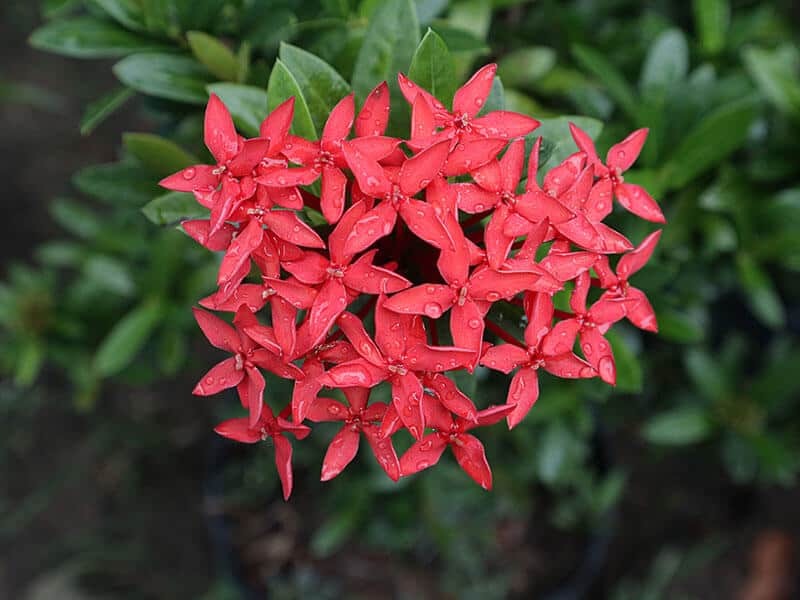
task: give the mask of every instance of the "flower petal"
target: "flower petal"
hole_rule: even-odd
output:
[[[233,233],[237,230],[231,225],[226,223],[222,225],[214,235],[209,236],[210,224],[210,220],[192,220],[188,221],[184,221],[181,226],[188,235],[203,246],[212,251],[223,251],[227,249],[233,238]]]
[[[513,344],[502,344],[491,346],[481,357],[480,364],[491,369],[499,371],[505,374],[509,373],[517,367],[527,362],[529,357],[525,349],[519,347]]]
[[[386,294],[398,292],[411,286],[411,282],[394,272],[371,264],[377,250],[373,250],[363,255],[345,271],[344,282],[347,287],[366,294]]]
[[[261,162],[268,150],[269,146],[269,140],[258,138],[245,140],[239,152],[229,162],[228,166],[230,173],[237,177],[244,177],[250,175],[257,165]]]
[[[273,436],[273,440],[275,448],[275,463],[281,482],[284,500],[288,500],[292,490],[293,484],[293,478],[291,461],[292,455],[292,450],[291,443],[281,434]]]
[[[369,336],[365,329],[361,320],[351,313],[343,312],[338,318],[337,323],[344,334],[362,358],[379,367],[386,367],[386,362],[377,346]]]
[[[396,481],[400,478],[401,472],[400,464],[395,450],[389,438],[385,438],[380,435],[378,427],[368,424],[362,426],[362,431],[365,435],[375,457],[381,467],[392,480]]]
[[[348,301],[346,290],[340,279],[331,278],[322,285],[308,313],[306,320],[311,337],[315,339],[320,336],[326,335],[337,319],[347,307]]]
[[[617,276],[625,280],[644,267],[649,260],[661,236],[661,230],[657,230],[649,235],[633,250],[624,255],[619,261],[617,268]]]
[[[606,159],[606,163],[609,169],[617,169],[622,172],[626,171],[637,159],[646,140],[648,129],[644,128],[635,131],[629,135],[622,141],[612,146],[609,150]]]
[[[473,350],[451,346],[432,346],[423,343],[413,345],[407,350],[405,364],[411,369],[418,371],[440,372],[462,368],[473,360],[474,354]]]
[[[348,143],[344,143],[342,147],[343,153],[346,161],[358,183],[360,189],[366,194],[374,198],[382,197],[391,192],[392,187],[384,172],[383,168],[374,159],[370,158],[361,152],[356,145]]]
[[[525,330],[525,341],[528,346],[533,347],[538,347],[540,342],[551,328],[554,312],[554,307],[552,298],[549,294],[543,293],[527,294],[524,300],[525,308],[525,313],[528,319],[528,324]]]
[[[433,179],[437,177],[449,155],[450,141],[446,140],[430,146],[405,161],[400,169],[399,178],[399,185],[402,192],[407,196],[412,196],[429,185]]]
[[[384,304],[385,308],[398,313],[426,315],[432,318],[438,318],[453,305],[456,299],[453,289],[448,286],[439,284],[425,284],[401,291],[388,298]]]
[[[258,248],[262,241],[263,231],[260,221],[252,218],[233,240],[229,246],[222,260],[219,271],[217,283],[220,285],[233,279],[234,274],[238,272],[242,267],[242,265],[249,264],[251,254]]]
[[[285,143],[292,123],[295,100],[296,99],[292,96],[278,106],[265,118],[260,127],[260,137],[269,140],[269,147],[268,154],[274,156],[283,149]]]
[[[535,403],[539,396],[539,392],[538,375],[536,370],[531,368],[523,368],[518,371],[513,378],[508,393],[507,400],[507,404],[514,405],[514,409],[506,417],[509,429],[513,429],[523,420]]]
[[[264,405],[263,394],[265,387],[265,381],[260,371],[254,367],[246,367],[247,385],[247,400],[249,412],[249,423],[251,427],[255,427],[259,423]]]
[[[453,99],[453,114],[458,116],[465,114],[471,117],[478,113],[485,103],[490,93],[497,66],[496,64],[488,64],[479,70],[461,87],[456,92]]]
[[[442,374],[436,373],[430,379],[428,383],[435,393],[440,403],[449,411],[468,421],[475,421],[477,418],[477,410],[473,402],[464,394],[460,391],[454,381]],[[430,418],[426,412],[426,426],[431,427],[441,428]]]
[[[318,380],[320,375],[325,371],[321,361],[314,357],[305,360],[303,364],[302,369],[304,374],[303,378],[295,380],[291,401],[292,419],[294,423],[302,423],[312,406],[313,407],[318,394],[323,386]]]
[[[436,209],[429,203],[413,199],[407,199],[400,204],[399,214],[412,232],[419,238],[439,249],[454,249],[454,243],[449,231],[436,213]]]
[[[390,112],[390,96],[387,82],[384,81],[374,88],[366,98],[364,104],[355,121],[355,131],[357,137],[375,136],[379,136],[383,135],[388,124]]]
[[[215,432],[224,437],[244,443],[255,443],[262,440],[262,435],[260,431],[249,428],[249,420],[246,418],[234,418],[219,423],[214,429]]]
[[[377,367],[361,357],[335,366],[330,369],[320,376],[319,380],[323,385],[336,388],[355,387],[373,387],[386,380],[389,373],[385,368]]]
[[[553,327],[541,341],[541,353],[551,356],[559,355],[572,351],[577,336],[582,326],[580,322],[576,319],[567,319],[557,322]]]
[[[196,385],[192,394],[203,396],[213,395],[229,388],[236,386],[241,382],[245,375],[244,371],[236,369],[236,360],[232,357],[219,362],[207,372]]]
[[[602,380],[611,385],[615,385],[616,381],[616,372],[613,353],[610,345],[597,328],[587,328],[581,331],[581,348],[586,359],[594,368],[600,376]]]
[[[331,111],[323,129],[321,137],[321,143],[324,148],[328,144],[335,145],[336,142],[340,142],[347,138],[352,127],[355,116],[355,107],[354,94],[351,93],[338,102]]]
[[[339,475],[344,468],[352,461],[358,450],[360,438],[359,432],[351,429],[346,425],[335,435],[328,448],[324,458],[321,473],[321,481],[328,481]]]
[[[237,153],[239,141],[230,113],[221,100],[216,94],[211,94],[205,111],[204,138],[206,146],[219,164],[224,164]]]
[[[480,167],[493,160],[506,144],[506,139],[481,139],[464,140],[455,147],[450,154],[442,172],[446,177],[463,175]]]
[[[415,443],[407,450],[400,459],[400,469],[403,477],[419,472],[432,466],[438,462],[447,446],[447,442],[440,437],[438,433],[431,433]]]
[[[345,201],[345,195],[347,184],[347,179],[343,172],[338,168],[326,165],[323,169],[320,202],[323,215],[328,222],[332,224],[336,223],[341,217],[343,213]]]
[[[479,485],[486,490],[491,490],[492,486],[492,473],[485,455],[485,451],[482,443],[472,435],[463,433],[458,435],[457,442],[450,445],[454,455],[461,468]]]
[[[571,379],[594,377],[596,373],[589,363],[586,362],[573,353],[569,352],[561,355],[547,357],[543,368],[550,373],[559,377]]]
[[[529,134],[539,127],[540,121],[526,115],[510,111],[498,110],[489,113],[472,121],[473,129],[480,131],[488,137],[499,137],[509,139],[518,138]]]
[[[627,183],[622,183],[614,187],[614,192],[619,203],[628,211],[648,221],[665,224],[666,220],[659,206],[644,188],[638,185]]]
[[[473,351],[473,358],[466,367],[472,371],[479,361],[484,329],[483,313],[472,300],[467,299],[463,304],[456,303],[452,308],[450,315],[450,329],[454,344],[458,347]]]
[[[417,375],[412,372],[408,372],[402,375],[396,375],[391,378],[392,396],[392,402],[403,423],[413,437],[418,440],[423,436],[425,424],[422,407],[423,387]]]
[[[183,169],[163,179],[159,183],[160,186],[173,191],[190,192],[203,189],[215,189],[219,183],[220,176],[213,172],[216,168],[215,166],[205,165],[194,165]]]
[[[393,231],[397,217],[397,212],[390,202],[383,201],[364,215],[354,224],[345,242],[344,255],[352,256],[366,249],[379,239],[388,235]]]
[[[192,308],[196,320],[201,329],[208,340],[214,347],[231,352],[235,352],[239,345],[239,338],[234,328],[218,317],[206,311],[196,308]]]
[[[293,211],[274,210],[265,213],[262,217],[263,222],[281,239],[303,247],[314,248],[324,248],[325,244],[316,232],[307,224]]]

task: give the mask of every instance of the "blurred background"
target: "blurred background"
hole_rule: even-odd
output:
[[[0,149],[4,215],[0,223],[0,597],[37,599],[148,598],[606,598],[614,600],[676,598],[790,599],[800,596],[800,142],[800,4],[786,1],[474,0],[46,0],[39,2],[5,0],[0,7]],[[394,485],[368,460],[358,460],[330,485],[318,483],[319,463],[335,430],[317,426],[308,441],[295,445],[296,490],[289,504],[281,500],[270,447],[229,445],[211,432],[217,420],[236,413],[235,398],[193,398],[190,389],[217,356],[198,335],[189,307],[212,290],[217,261],[173,226],[195,208],[154,185],[161,177],[204,155],[201,132],[203,105],[211,88],[229,105],[243,133],[255,127],[280,42],[289,42],[323,58],[349,82],[387,14],[414,6],[421,33],[430,26],[446,41],[462,79],[476,66],[497,60],[506,107],[544,118],[582,114],[602,151],[637,127],[650,127],[649,143],[627,179],[646,185],[669,219],[655,257],[633,283],[647,292],[659,316],[658,336],[619,326],[613,337],[619,383],[543,381],[541,398],[525,422],[510,433],[499,426],[482,432],[496,487],[486,494],[450,462]],[[483,405],[503,400],[508,379],[482,374],[459,384]],[[416,23],[400,20],[393,49],[418,41]],[[613,216],[636,244],[650,229],[637,220]],[[283,402],[291,390],[271,380],[269,401]]]

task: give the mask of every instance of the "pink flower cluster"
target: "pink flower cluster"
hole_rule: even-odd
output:
[[[623,317],[644,330],[656,331],[656,318],[644,293],[628,284],[628,279],[648,261],[661,232],[653,232],[635,249],[625,236],[604,224],[615,198],[624,208],[649,221],[664,222],[662,212],[643,188],[624,182],[622,174],[636,160],[648,132],[640,129],[612,147],[603,163],[586,133],[571,126],[578,150],[536,182],[541,138],[536,140],[525,167],[525,139],[540,124],[534,118],[508,111],[480,112],[490,92],[496,67],[488,64],[455,93],[452,110],[401,74],[398,85],[413,111],[410,140],[384,136],[391,110],[386,82],[371,92],[357,116],[353,94],[342,99],[332,110],[318,142],[290,135],[294,101],[288,99],[266,118],[256,139],[238,136],[225,105],[212,95],[205,114],[205,142],[217,164],[191,166],[161,181],[164,188],[192,193],[211,217],[183,222],[184,231],[209,250],[223,252],[216,292],[199,303],[207,309],[234,314],[233,325],[207,311],[195,308],[196,319],[211,344],[231,354],[207,373],[193,391],[208,396],[234,386],[249,416],[225,421],[215,431],[246,444],[272,438],[285,497],[292,491],[290,434],[301,440],[311,432],[305,422],[338,421],[343,425],[329,446],[321,468],[323,481],[337,476],[355,456],[363,433],[380,466],[394,480],[434,465],[448,445],[465,472],[487,490],[493,482],[482,444],[470,431],[505,419],[512,428],[524,418],[538,397],[538,369],[566,378],[599,378],[614,385],[614,358],[603,333]],[[479,409],[445,373],[460,370],[473,371],[480,365],[513,375],[505,404]],[[264,401],[264,370],[295,381],[291,400],[277,416]],[[528,320],[521,341],[486,316],[497,302],[521,305]],[[402,458],[397,456],[391,437],[403,428],[416,440]],[[552,295],[571,284],[570,312],[554,310]],[[369,402],[371,389],[386,381],[391,387],[391,403]],[[326,389],[341,389],[347,402],[320,394]],[[586,302],[592,286],[602,290],[590,307]],[[316,228],[303,218],[317,210]],[[608,256],[623,253],[613,269]],[[449,327],[436,326],[447,315]]]

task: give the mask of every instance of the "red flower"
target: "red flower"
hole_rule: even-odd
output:
[[[318,142],[289,135],[294,100],[286,101],[266,118],[256,139],[240,138],[222,101],[212,95],[206,111],[205,140],[216,164],[193,166],[161,181],[166,188],[193,193],[210,217],[183,222],[183,229],[201,245],[222,255],[215,292],[200,302],[205,308],[234,313],[233,326],[205,311],[195,310],[196,318],[211,344],[232,354],[210,370],[194,390],[206,396],[234,386],[249,417],[226,421],[216,428],[219,434],[248,443],[272,437],[285,497],[291,492],[291,447],[284,433],[303,438],[310,432],[303,420],[343,422],[323,460],[322,480],[334,478],[354,459],[363,433],[381,466],[392,480],[433,466],[449,445],[462,468],[485,489],[491,488],[491,473],[481,443],[468,431],[506,419],[509,427],[517,426],[539,396],[538,368],[564,378],[600,376],[607,384],[616,381],[613,355],[604,334],[624,316],[643,329],[656,331],[655,315],[644,293],[627,282],[649,259],[661,232],[651,234],[635,250],[625,236],[604,224],[615,197],[632,212],[654,222],[664,217],[645,191],[621,179],[640,151],[647,131],[639,130],[611,149],[604,166],[586,133],[571,128],[579,150],[549,171],[538,184],[540,138],[529,155],[524,193],[517,193],[526,159],[523,137],[539,126],[535,119],[503,110],[478,116],[491,91],[496,66],[487,65],[455,93],[452,112],[428,92],[399,74],[400,88],[412,107],[412,132],[407,141],[384,137],[390,113],[388,86],[383,82],[369,94],[357,118],[352,94],[333,108]],[[479,363],[505,373],[514,372],[505,406],[479,409],[445,373],[463,369],[472,372]],[[264,405],[262,368],[294,381],[293,394],[277,417]],[[524,344],[492,320],[493,305],[522,304],[528,321]],[[417,440],[399,461],[390,438],[404,428]],[[391,404],[368,403],[371,388],[385,381],[392,387]],[[569,312],[554,311],[552,295],[573,284]],[[303,216],[307,209],[320,210],[328,223],[312,227]],[[324,387],[344,389],[348,404],[320,396]],[[593,285],[604,290],[600,299],[587,307],[588,292]],[[436,320],[449,311],[449,331],[436,329]],[[321,178],[320,197],[303,188]],[[623,253],[613,271],[608,255]],[[576,340],[586,361],[572,352]]]

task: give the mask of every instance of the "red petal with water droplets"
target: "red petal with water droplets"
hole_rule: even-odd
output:
[[[535,190],[540,190],[537,180],[539,163],[540,151],[542,141],[542,137],[540,136],[535,141],[528,159],[527,178],[526,177],[525,189],[527,193]]]
[[[399,460],[390,439],[381,436],[377,427],[372,425],[362,425],[362,431],[365,435],[375,457],[378,463],[392,480],[396,481],[400,478],[401,472]]]
[[[630,241],[622,234],[602,223],[593,224],[598,234],[598,240],[602,247],[602,252],[607,253],[618,254],[632,249],[633,247]]]
[[[553,223],[558,232],[575,244],[589,250],[597,252],[604,252],[603,247],[597,231],[595,225],[588,220],[583,214],[576,214],[573,218],[567,221],[559,223]]]
[[[319,381],[325,386],[338,388],[349,387],[373,387],[386,380],[390,373],[383,367],[377,367],[365,359],[359,358],[335,366],[319,377]]]
[[[188,235],[203,246],[212,251],[223,251],[227,249],[233,237],[233,233],[237,230],[231,225],[225,224],[213,235],[209,237],[210,225],[210,220],[191,220],[189,221],[184,221],[181,226]]]
[[[262,440],[262,435],[259,430],[254,430],[249,427],[249,420],[246,418],[234,418],[219,423],[214,429],[215,432],[222,436],[239,442],[252,444]]]
[[[645,128],[634,131],[622,141],[610,148],[606,158],[606,163],[609,169],[618,169],[622,172],[626,171],[635,161],[638,157],[645,142],[649,130]]]
[[[540,121],[526,115],[514,112],[498,110],[489,113],[472,121],[473,128],[481,132],[488,137],[499,137],[510,139],[521,137],[526,135],[532,132],[539,127]]]
[[[295,281],[276,279],[278,278],[262,277],[263,281],[265,285],[275,290],[279,296],[298,309],[306,309],[311,307],[317,295],[317,291],[313,288]]]
[[[597,255],[589,252],[572,252],[564,254],[551,254],[545,257],[539,264],[539,265],[553,275],[559,282],[566,282],[574,279],[584,272],[591,268],[597,260]]]
[[[654,310],[646,296],[640,289],[630,287],[627,291],[626,295],[628,300],[627,317],[635,326],[646,331],[657,332],[658,330],[657,322]]]
[[[587,328],[581,332],[581,348],[586,359],[594,368],[600,376],[602,380],[611,385],[615,385],[616,381],[616,372],[613,354],[610,344],[607,341],[596,328]]]
[[[439,284],[425,284],[399,292],[386,300],[384,307],[389,310],[400,313],[425,315],[434,318],[438,318],[454,304],[456,299],[454,290],[448,286]]]
[[[228,166],[230,173],[237,177],[243,177],[251,174],[255,167],[260,163],[267,152],[269,147],[269,140],[260,138],[246,140],[235,157],[231,159]]]
[[[345,243],[355,224],[369,209],[365,202],[359,201],[353,203],[349,209],[345,212],[334,229],[328,236],[328,244],[331,262],[341,265],[349,264],[352,255],[345,254]]]
[[[356,149],[363,155],[375,161],[380,161],[388,157],[394,153],[401,141],[400,139],[377,135],[375,136],[356,138],[349,141],[348,144]],[[406,159],[404,153],[402,158]]]
[[[284,500],[288,500],[292,490],[293,482],[293,478],[291,462],[292,454],[292,448],[290,442],[283,435],[279,434],[272,437],[275,447],[275,464],[281,481]]]
[[[447,442],[440,437],[438,433],[431,433],[426,436],[412,445],[400,459],[400,469],[403,476],[407,476],[418,472],[428,468],[434,465],[438,462],[447,446]]]
[[[503,171],[500,162],[495,159],[471,172],[471,176],[477,185],[484,190],[495,193],[499,193],[504,191],[503,178]]]
[[[230,244],[222,260],[219,271],[217,281],[219,285],[232,280],[234,275],[241,269],[243,264],[249,264],[250,256],[256,249],[261,244],[263,233],[262,227],[259,221],[254,219],[249,221],[244,229],[240,231],[236,238]]]
[[[590,221],[599,222],[603,220],[611,213],[613,206],[612,197],[613,185],[610,179],[604,178],[596,182],[592,188],[587,198],[583,208],[586,216]]]
[[[282,103],[277,107],[265,118],[260,127],[260,137],[265,138],[269,140],[269,155],[274,156],[282,150],[287,138],[292,122],[295,98],[291,97]]]
[[[275,354],[266,349],[256,349],[252,354],[252,362],[282,378],[291,379],[302,379],[304,375],[303,371],[293,364],[284,362]]]
[[[454,189],[456,196],[456,201],[458,209],[471,214],[476,214],[484,212],[494,207],[497,203],[499,198],[495,192],[487,191],[475,184],[471,183],[456,183],[449,186]]]
[[[255,180],[258,184],[270,187],[279,188],[293,187],[301,185],[309,185],[316,181],[319,177],[321,172],[316,166],[302,166],[304,167],[286,168],[280,167],[268,170],[259,175]]]
[[[525,330],[525,343],[530,347],[537,347],[550,328],[552,323],[554,312],[554,308],[552,297],[548,294],[542,293],[526,294],[524,301],[525,313],[529,322]]]
[[[490,93],[497,66],[496,64],[488,64],[475,73],[465,84],[456,91],[453,101],[453,114],[459,116],[463,114],[467,114],[471,117],[478,113],[485,103]]]
[[[213,195],[213,203],[210,214],[210,234],[215,234],[232,215],[243,200],[239,183],[231,177],[225,177],[222,180],[221,190]]]
[[[343,172],[337,168],[326,165],[323,169],[322,174],[322,179],[320,203],[323,215],[328,222],[332,224],[336,223],[341,218],[344,208],[347,179]]]
[[[587,313],[586,302],[591,284],[591,278],[588,272],[580,273],[575,282],[575,286],[569,300],[570,306],[574,313],[581,315]]]
[[[390,202],[384,201],[368,212],[355,223],[346,240],[344,250],[345,255],[352,256],[366,249],[379,239],[391,233],[394,228],[397,217],[397,212]]]
[[[369,336],[365,329],[361,320],[351,313],[345,312],[339,316],[338,321],[339,327],[361,357],[373,364],[379,367],[386,368],[386,362],[377,346]]]
[[[371,251],[361,257],[352,265],[347,268],[344,278],[344,282],[346,286],[359,292],[367,294],[383,294],[394,293],[406,289],[411,286],[411,282],[394,272],[371,264],[373,258],[376,251]]]
[[[456,384],[451,379],[444,375],[438,373],[432,376],[428,384],[434,391],[438,399],[445,408],[449,411],[468,421],[476,421],[477,417],[477,409],[471,400],[459,390]],[[442,428],[441,424],[426,412],[426,426],[431,427]]]
[[[196,320],[201,329],[208,340],[214,347],[231,352],[235,352],[239,345],[239,337],[235,330],[228,324],[218,317],[206,311],[195,308],[192,308]]]
[[[390,95],[387,83],[384,81],[373,89],[367,97],[361,110],[355,122],[355,131],[357,137],[376,136],[383,135],[388,124],[390,112]]]
[[[346,161],[357,181],[360,189],[366,194],[372,197],[381,197],[391,192],[392,187],[384,172],[383,167],[373,159],[360,152],[356,145],[348,143],[344,143],[342,149]]]
[[[399,359],[406,350],[406,341],[412,331],[414,317],[389,310],[385,306],[387,299],[385,295],[381,295],[376,304],[374,313],[375,329],[375,341],[384,355],[394,359]]]
[[[354,94],[351,93],[338,102],[331,111],[322,132],[321,141],[323,147],[328,144],[335,145],[336,142],[340,142],[348,136],[352,127],[355,115],[355,109]],[[325,148],[330,152],[334,149]]]
[[[524,349],[512,344],[501,344],[490,347],[481,357],[480,364],[491,369],[499,371],[507,374],[520,365],[526,363],[529,359],[528,353]]]
[[[582,326],[580,322],[576,319],[566,319],[556,323],[554,326],[541,341],[541,353],[551,356],[555,356],[572,351],[577,336]]]
[[[459,347],[473,351],[473,358],[467,366],[471,371],[478,364],[483,337],[484,328],[483,313],[473,300],[468,299],[462,304],[457,303],[451,308],[450,319],[450,329],[454,344]]]
[[[649,260],[661,236],[661,230],[657,230],[649,235],[632,251],[624,255],[619,261],[617,268],[617,276],[625,280],[644,267]]]
[[[263,376],[257,368],[253,367],[246,367],[247,383],[247,400],[249,412],[249,426],[254,427],[259,423],[264,405],[263,400],[263,394],[265,387],[265,381]]]
[[[525,144],[524,140],[520,139],[511,143],[500,161],[502,176],[502,189],[511,194],[514,194],[519,183],[523,171],[525,158],[524,154],[525,148]]]
[[[411,199],[407,199],[400,204],[399,214],[412,232],[418,237],[436,248],[454,250],[454,243],[449,231],[442,222],[433,206],[423,201]]]
[[[336,278],[331,278],[322,285],[309,311],[306,321],[311,337],[315,339],[321,335],[326,335],[338,317],[346,309],[348,302],[346,290],[340,279]]]
[[[402,73],[398,73],[398,85],[402,93],[409,104],[413,105],[418,94],[421,94],[428,102],[432,108],[438,111],[447,113],[445,106],[429,92],[423,89],[409,79]]]
[[[205,298],[199,301],[199,305],[209,309],[228,312],[236,312],[239,308],[243,304],[253,311],[258,311],[264,306],[265,300],[262,295],[263,287],[257,284],[240,284],[231,295],[224,299],[216,293]]]
[[[477,413],[477,426],[488,426],[496,424],[513,411],[514,407],[513,405],[503,404],[505,405],[498,405],[490,406],[482,410]],[[474,426],[470,424],[465,429],[470,429]]]
[[[511,249],[514,239],[504,233],[504,225],[509,213],[508,207],[504,204],[498,205],[484,231],[484,237],[486,253],[489,266],[493,269],[499,269],[505,261]]]
[[[328,448],[324,458],[321,473],[321,481],[328,481],[339,475],[344,468],[351,462],[357,453],[359,445],[360,437],[359,433],[345,426],[335,435]]]
[[[591,308],[588,314],[591,321],[598,325],[608,325],[617,322],[626,316],[628,304],[624,299],[615,300],[600,298]]]
[[[239,141],[232,119],[228,110],[217,95],[211,94],[205,111],[204,134],[204,139],[206,146],[219,164],[224,164],[237,153]]]
[[[423,343],[411,346],[406,353],[405,365],[415,371],[421,371],[440,372],[462,368],[473,360],[474,355],[473,350],[450,346],[431,346]]]
[[[236,360],[232,357],[217,364],[208,371],[195,386],[192,394],[203,396],[213,395],[229,388],[236,386],[244,377],[244,370],[236,370]]]
[[[587,160],[591,163],[596,163],[599,159],[594,144],[591,137],[573,123],[570,121],[569,126],[572,137],[580,151],[586,154]]]
[[[538,273],[528,272],[502,272],[489,269],[484,269],[474,273],[469,281],[469,293],[472,298],[493,302],[502,298],[510,298],[522,291],[532,289],[540,277]]]
[[[526,193],[517,197],[517,202],[514,209],[521,215],[533,223],[537,223],[546,219],[551,223],[555,224],[564,223],[573,217],[573,212],[567,208],[554,198],[547,194],[537,190]]]
[[[426,144],[433,140],[436,133],[436,119],[432,108],[430,104],[423,95],[418,94],[412,104],[411,125],[411,140],[415,143],[422,144]]]
[[[438,176],[449,154],[450,142],[446,140],[429,147],[405,161],[400,170],[399,179],[399,185],[402,192],[407,196],[412,196],[430,184],[432,180]]]
[[[589,363],[585,362],[572,352],[554,356],[548,356],[546,360],[543,368],[552,374],[560,377],[573,379],[578,378],[586,378],[593,377],[596,373]]]
[[[272,230],[275,235],[284,240],[303,247],[316,248],[324,248],[325,244],[316,232],[308,225],[293,211],[269,211],[262,216],[263,222]]]
[[[274,330],[275,337],[284,358],[291,357],[294,352],[296,341],[296,321],[297,311],[294,306],[282,298],[276,297],[271,300],[271,307],[272,311],[271,318]]]
[[[212,173],[217,167],[206,165],[194,165],[181,170],[163,179],[159,183],[160,186],[170,190],[184,192],[191,192],[195,190],[208,189],[212,189],[216,188],[220,180],[220,175]]]
[[[446,177],[463,175],[480,167],[493,160],[506,144],[506,139],[475,139],[459,143],[449,156],[442,172]]]
[[[537,400],[539,396],[539,390],[538,375],[537,371],[531,368],[523,368],[518,371],[512,379],[507,396],[507,404],[514,405],[514,409],[507,416],[507,424],[509,429],[513,429],[523,420]]]
[[[638,216],[648,221],[658,223],[665,223],[666,220],[660,208],[653,198],[649,195],[645,189],[638,185],[625,183],[614,186],[614,192],[619,202],[625,209]]]
[[[267,350],[272,353],[280,354],[281,348],[278,344],[274,331],[271,327],[265,326],[258,324],[242,327],[242,331],[254,342],[259,346]]]
[[[300,423],[304,420],[309,409],[313,405],[318,393],[322,388],[322,384],[318,382],[318,377],[325,371],[320,360],[312,357],[305,360],[302,368],[304,377],[295,381],[291,402],[292,418],[295,423]]]
[[[422,408],[423,386],[416,374],[408,372],[402,375],[397,374],[391,378],[392,396],[392,402],[403,423],[413,437],[418,440],[423,436],[425,424]]]
[[[492,473],[485,455],[485,451],[481,442],[476,438],[469,434],[460,434],[456,442],[449,444],[457,461],[463,470],[479,485],[486,490],[491,490],[492,486]]]

